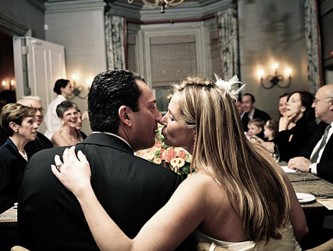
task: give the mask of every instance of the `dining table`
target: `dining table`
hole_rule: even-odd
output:
[[[295,191],[297,197],[304,212],[309,230],[309,232],[300,242],[302,249],[309,249],[315,246],[317,246],[325,242],[333,237],[333,230],[328,228],[324,227],[325,223],[327,217],[333,217],[333,184],[311,173],[296,172],[287,168],[287,166],[281,166],[286,173]]]
[[[301,206],[305,212],[318,213],[328,215],[333,215],[333,184],[311,173],[296,172],[293,170],[288,170],[287,166],[282,166],[284,171],[286,172],[300,202]]]
[[[0,214],[0,226],[1,228],[10,227],[15,227],[17,224],[17,206],[15,205],[4,212]]]

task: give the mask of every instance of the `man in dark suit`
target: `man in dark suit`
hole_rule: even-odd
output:
[[[96,76],[89,93],[88,100],[88,108],[91,128],[93,132],[86,140],[76,146],[77,150],[82,150],[89,160],[92,170],[92,185],[97,196],[106,211],[124,232],[131,238],[135,236],[148,219],[166,203],[181,181],[181,177],[167,169],[135,156],[132,152],[153,146],[157,123],[162,117],[156,106],[156,102],[151,90],[145,83],[143,78],[131,72],[122,70],[104,72]],[[91,234],[79,204],[71,193],[65,189],[52,173],[50,167],[54,160],[55,155],[62,155],[65,148],[54,148],[41,151],[33,156],[28,164],[21,190],[18,209],[18,222],[21,244],[33,250],[72,250],[99,250]],[[194,250],[194,242],[188,240],[181,245],[178,250]]]
[[[265,122],[271,119],[271,117],[265,112],[256,108],[255,105],[255,96],[250,93],[244,93],[242,97],[242,103],[243,111],[244,111],[241,117],[242,122],[244,131],[247,132],[248,130],[248,124],[249,120],[251,120],[257,118]]]
[[[33,154],[43,149],[50,148],[54,147],[53,146],[52,142],[43,134],[41,132],[37,131],[37,136],[35,140],[34,141],[30,141],[25,147],[25,152],[26,150],[29,160]],[[39,127],[42,124],[44,116],[43,111],[44,113],[44,110],[42,106],[41,98],[37,96],[24,96],[18,100],[17,103],[22,104],[22,105],[34,108],[36,111],[35,119]]]
[[[327,180],[333,183],[333,136],[332,138],[333,130],[333,84],[329,84],[321,87],[317,92],[312,106],[315,108],[316,117],[321,120],[313,136],[308,145],[301,153],[302,157],[296,157],[289,160],[288,165],[291,168],[304,172],[310,172],[317,175],[322,178]]]

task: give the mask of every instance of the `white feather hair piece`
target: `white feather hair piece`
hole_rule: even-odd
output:
[[[236,74],[230,80],[226,81],[222,80],[218,75],[214,73],[216,79],[216,83],[215,83],[219,88],[223,90],[230,95],[230,97],[236,100],[237,98],[237,94],[244,88],[246,84],[244,84],[241,82],[239,80]]]

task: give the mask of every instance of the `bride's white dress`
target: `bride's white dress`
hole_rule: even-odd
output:
[[[267,244],[264,242],[254,242],[250,241],[238,242],[228,242],[215,239],[208,236],[204,234],[197,230],[194,233],[198,241],[210,243],[214,243],[218,246],[222,247],[229,250],[240,251],[273,251],[271,250],[278,251],[300,251],[302,250],[295,238],[292,225],[288,224],[286,228],[283,229],[282,234],[282,238],[278,240],[276,239],[271,239]]]

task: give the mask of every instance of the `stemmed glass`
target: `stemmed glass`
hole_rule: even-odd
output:
[[[276,162],[279,162],[280,158],[280,155],[277,145],[274,145],[274,149],[272,153],[271,154],[271,155]]]

